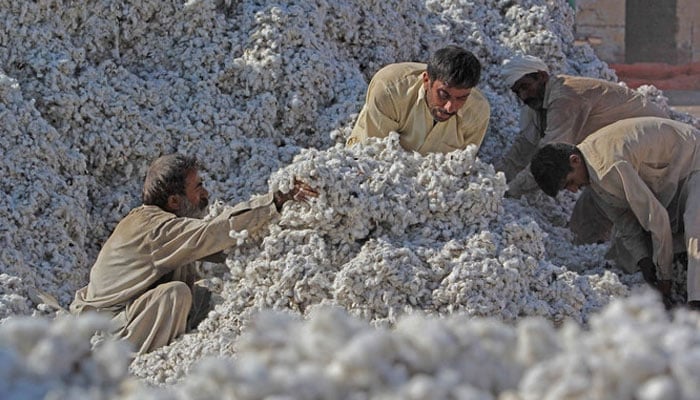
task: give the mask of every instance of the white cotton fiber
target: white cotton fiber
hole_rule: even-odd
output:
[[[105,0],[74,2],[0,0],[0,144],[2,185],[0,215],[0,392],[11,398],[168,399],[240,398],[245,399],[388,399],[457,398],[515,400],[550,398],[693,398],[698,389],[692,374],[698,364],[697,315],[683,310],[668,315],[653,295],[627,297],[643,283],[639,274],[625,275],[604,259],[606,245],[573,246],[566,224],[576,196],[564,193],[554,200],[538,192],[517,200],[503,197],[506,179],[492,167],[517,135],[519,103],[502,81],[499,69],[505,59],[524,52],[544,59],[551,71],[616,80],[615,73],[586,46],[573,45],[574,11],[565,0],[346,0],[237,1],[221,0],[116,2]],[[195,154],[207,166],[202,172],[213,203],[209,215],[219,214],[221,207],[273,190],[288,190],[296,177],[312,185],[321,195],[307,204],[290,202],[262,235],[230,232],[239,245],[229,251],[226,265],[203,270],[221,273],[203,283],[216,291],[216,307],[196,329],[163,348],[134,359],[125,343],[93,339],[93,332],[107,329],[104,319],[66,317],[37,293],[46,292],[67,309],[77,289],[85,285],[98,251],[119,220],[140,202],[140,189],[147,166],[158,155],[177,151]],[[363,103],[369,79],[380,67],[396,61],[425,61],[433,50],[453,42],[476,53],[484,69],[478,86],[492,105],[489,128],[481,147],[425,157],[402,150],[395,135],[358,148],[343,146]],[[667,109],[667,100],[657,88],[646,86],[638,90]],[[683,297],[685,272],[677,262],[676,296]],[[673,118],[700,126],[690,115],[672,112]]]

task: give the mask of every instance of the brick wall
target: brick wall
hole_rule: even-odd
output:
[[[700,0],[575,0],[576,14],[575,34],[577,41],[589,43],[601,59],[610,63],[651,62],[664,62],[674,64],[682,64],[700,61]]]

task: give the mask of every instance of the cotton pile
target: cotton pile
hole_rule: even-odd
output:
[[[305,150],[287,167],[272,175],[270,188],[283,190],[295,179],[301,179],[319,190],[321,196],[309,204],[290,205],[260,243],[253,238],[230,253],[227,263],[230,271],[223,280],[222,303],[200,327],[199,332],[165,348],[139,358],[134,364],[135,372],[158,382],[181,376],[191,362],[205,355],[233,355],[229,336],[238,334],[244,322],[241,317],[262,309],[289,309],[300,313],[317,304],[334,304],[379,326],[394,324],[398,316],[416,311],[443,316],[458,312],[474,316],[490,316],[511,322],[523,316],[540,316],[559,322],[569,318],[584,324],[590,312],[596,311],[613,297],[626,296],[628,289],[613,272],[605,271],[600,274],[582,275],[545,261],[545,235],[533,218],[507,212],[502,203],[506,188],[504,176],[475,157],[475,147],[445,155],[432,154],[426,157],[404,151],[398,144],[398,136],[394,133],[389,139],[351,148],[337,146],[324,151]]]
[[[0,326],[0,385],[4,398],[139,399],[260,399],[283,398],[326,399],[496,399],[500,400],[616,398],[654,400],[695,398],[698,388],[695,370],[700,360],[700,315],[679,308],[669,315],[654,292],[646,291],[614,302],[591,318],[590,329],[582,329],[577,323],[566,323],[558,329],[541,317],[522,318],[514,326],[492,318],[472,317],[458,313],[440,317],[417,314],[401,316],[393,327],[374,327],[337,306],[313,306],[304,319],[298,313],[267,310],[253,317],[245,332],[233,342],[236,358],[207,358],[198,363],[184,381],[163,387],[150,387],[127,375],[128,353],[117,343],[107,340],[90,352],[88,338],[92,329],[104,327],[105,321],[86,317],[77,319],[60,316],[51,323],[44,318],[12,319]]]
[[[614,299],[627,297],[641,282],[639,275],[623,275],[604,259],[605,245],[572,246],[566,224],[575,196],[566,193],[553,200],[537,192],[518,200],[504,198],[505,180],[490,164],[503,154],[517,132],[518,103],[499,77],[502,60],[521,52],[541,57],[553,71],[616,80],[615,74],[586,46],[573,45],[573,10],[564,0],[313,0],[307,1],[213,0],[117,2],[40,0],[33,2],[0,0],[0,142],[3,208],[0,212],[0,325],[3,383],[15,398],[38,398],[48,393],[70,398],[170,398],[225,393],[245,399],[281,395],[309,398],[424,398],[425,390],[445,390],[430,397],[543,398],[547,389],[527,379],[536,372],[550,377],[564,393],[577,387],[579,369],[565,377],[555,356],[586,355],[595,366],[602,348],[553,338],[567,334],[599,336],[605,342],[613,333],[601,309]],[[47,322],[56,312],[36,290],[47,292],[66,308],[76,290],[87,283],[88,270],[113,227],[138,201],[145,169],[156,156],[176,151],[196,154],[207,166],[205,184],[218,201],[209,212],[268,191],[288,188],[295,176],[317,188],[322,195],[308,204],[290,204],[259,238],[233,231],[240,243],[207,282],[217,293],[217,306],[196,330],[167,347],[130,361],[128,350],[108,341],[90,341],[90,332],[107,329],[105,321],[63,319]],[[484,68],[479,86],[491,104],[492,118],[483,146],[449,154],[423,157],[400,150],[395,136],[353,149],[342,146],[363,103],[368,80],[385,63],[426,60],[433,50],[454,42],[477,54]],[[269,349],[297,346],[284,330],[316,330],[329,325],[327,349],[361,335],[355,346],[312,363],[298,351],[276,367]],[[466,351],[446,338],[458,331],[480,331],[504,349],[485,350],[484,387],[469,366],[440,366],[439,342],[465,356],[482,353],[481,347]],[[684,398],[690,385],[668,367],[664,375],[635,392],[629,386],[661,373],[655,370],[620,378],[620,398]],[[527,362],[521,360],[512,337],[525,328],[550,336]],[[433,364],[415,367],[410,355],[390,352],[397,340],[407,353],[430,347]],[[624,310],[648,303],[655,322],[665,318],[657,300],[646,297],[618,303]],[[41,371],[34,360],[43,354],[57,361],[69,353],[74,370],[50,362]],[[397,336],[415,337],[424,325],[436,328],[426,345]],[[638,90],[666,108],[668,100],[655,87],[643,87]],[[694,314],[680,312],[674,321],[693,327]],[[666,354],[670,366],[696,362],[690,350],[681,362]],[[401,370],[382,367],[393,358],[408,358]],[[385,345],[389,353],[372,354],[361,347]],[[684,114],[672,113],[674,118],[700,126],[700,122]],[[101,366],[95,374],[84,372],[87,364]],[[115,369],[106,372],[108,358],[117,359]],[[143,381],[171,387],[147,389]],[[532,369],[547,357],[555,363]],[[324,372],[333,357],[343,359]],[[697,346],[688,332],[687,346]]]

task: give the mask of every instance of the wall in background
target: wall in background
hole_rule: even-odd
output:
[[[696,0],[575,0],[576,16],[575,34],[578,41],[589,43],[601,59],[611,63],[660,62],[672,64],[685,64],[700,61],[700,1]]]

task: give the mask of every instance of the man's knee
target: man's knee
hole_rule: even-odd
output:
[[[186,283],[179,281],[173,281],[171,282],[165,283],[158,286],[158,289],[162,291],[163,298],[174,306],[176,306],[181,309],[185,307],[189,310],[192,303],[192,291]]]

